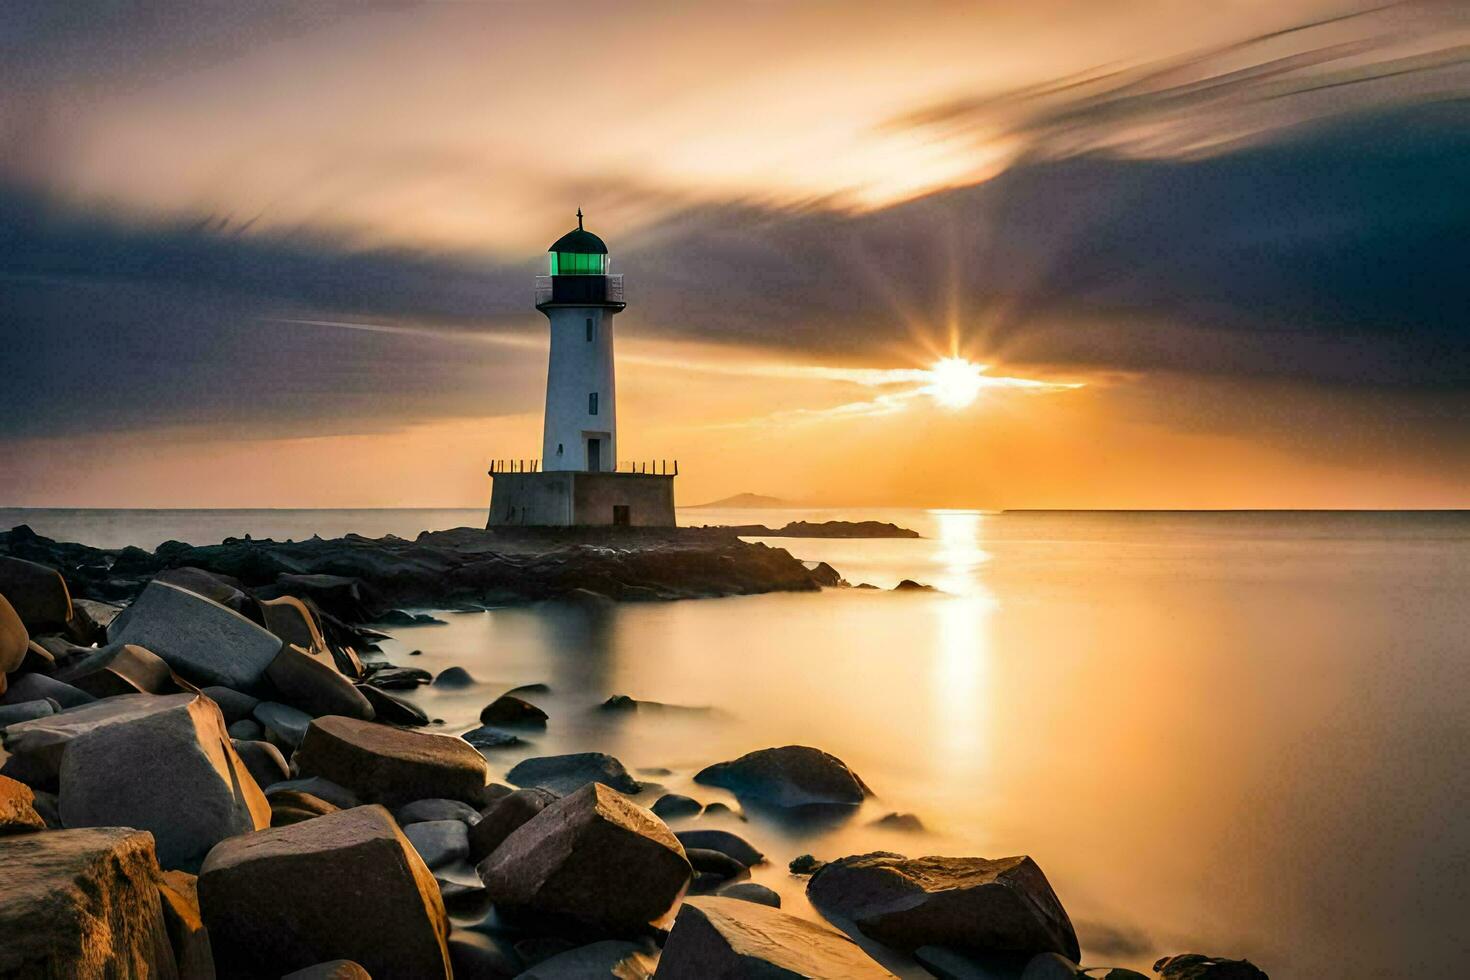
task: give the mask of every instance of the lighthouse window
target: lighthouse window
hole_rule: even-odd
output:
[[[594,320],[591,318],[587,318],[585,322],[586,336],[586,341],[590,343],[594,341],[595,337],[595,331]]]
[[[598,393],[594,392],[589,393],[589,415],[598,415]]]
[[[608,257],[603,254],[594,254],[571,252],[552,252],[550,256],[550,274],[555,275],[606,275]]]

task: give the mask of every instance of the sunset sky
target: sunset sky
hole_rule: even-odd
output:
[[[573,225],[580,205],[627,280],[628,310],[617,318],[620,457],[679,459],[681,505],[748,490],[812,503],[968,507],[1464,507],[1470,505],[1470,19],[1464,0],[1392,4],[1304,0],[1043,0],[955,3],[342,3],[132,4],[20,0],[0,9],[0,506],[483,506],[488,459],[538,454],[548,332],[530,292],[549,243]],[[945,357],[986,366],[969,399],[949,397],[930,371]]]

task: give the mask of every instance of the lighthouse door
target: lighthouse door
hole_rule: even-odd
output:
[[[601,472],[600,459],[600,452],[601,440],[597,438],[589,438],[587,441],[587,468],[588,472]]]

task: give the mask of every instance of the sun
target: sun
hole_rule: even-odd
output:
[[[983,376],[983,366],[958,357],[950,357],[939,360],[928,371],[929,381],[923,390],[942,406],[953,409],[965,408],[976,400],[984,383]]]

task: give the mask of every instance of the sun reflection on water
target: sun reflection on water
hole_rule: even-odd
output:
[[[977,774],[990,768],[991,745],[989,738],[990,669],[989,618],[997,603],[981,582],[977,571],[992,557],[980,545],[984,513],[976,511],[929,511],[936,525],[938,549],[935,556],[939,573],[934,584],[945,594],[931,606],[936,617],[937,648],[932,663],[936,761],[949,770]]]

